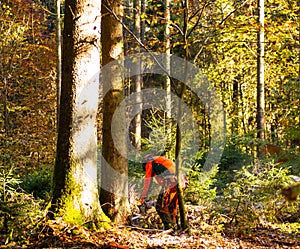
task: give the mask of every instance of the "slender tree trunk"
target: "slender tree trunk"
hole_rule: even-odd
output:
[[[97,184],[97,141],[96,118],[98,102],[100,56],[100,15],[101,5],[100,1],[82,0],[66,0],[65,5],[64,30],[63,32],[62,79],[62,83],[60,103],[57,150],[54,174],[54,179],[52,210],[58,217],[62,217],[65,221],[71,224],[80,224],[88,222],[94,222],[99,224],[99,220],[103,220],[99,199]]]
[[[128,166],[127,157],[121,154],[115,146],[113,139],[113,135],[117,136],[118,143],[124,146],[123,151],[126,151],[126,131],[120,128],[118,134],[112,134],[112,120],[115,112],[124,97],[124,87],[122,65],[108,68],[102,77],[105,95],[103,101],[103,127],[102,131],[103,137],[102,149],[103,159],[101,165],[101,183],[100,202],[105,213],[113,220],[118,223],[124,223],[129,213],[128,192],[128,180],[127,182]],[[102,34],[101,38],[102,42],[102,62],[104,67],[107,64],[123,57],[123,43],[122,24],[116,20],[115,15],[121,20],[123,13],[121,0],[116,1],[102,0]],[[123,110],[117,118],[120,126],[125,123],[125,110]]]
[[[56,0],[56,35],[57,53],[56,72],[57,73],[56,78],[57,98],[57,123],[56,125],[58,130],[59,123],[58,125],[59,116],[60,99],[61,91],[61,83],[62,73],[61,69],[62,65],[62,56],[61,45],[62,47],[61,40],[61,2],[60,0]]]
[[[298,33],[299,31],[298,36],[298,52],[299,50],[298,55],[298,65],[299,63],[298,67],[299,65],[298,78],[298,82],[300,86],[300,24],[298,21]],[[297,13],[298,11],[298,15],[300,15],[300,1],[298,0],[297,3],[298,9]]]
[[[264,81],[264,0],[258,0],[258,19],[259,23],[258,40],[258,44],[257,48],[258,52],[257,61],[257,127],[258,133],[257,135],[259,140],[262,142],[264,141],[264,128],[265,130],[264,121],[264,111],[265,107],[264,88],[265,88]],[[259,148],[258,151],[258,157],[262,156]],[[259,145],[258,148],[260,147]]]
[[[182,164],[182,160],[180,152],[181,150],[181,131],[180,131],[182,112],[182,107],[180,102],[179,101],[178,112],[178,116],[176,132],[176,145],[175,149],[176,167],[176,171],[178,182],[177,187],[178,199],[179,203],[180,221],[181,228],[184,230],[188,228],[190,227],[186,218],[186,214],[184,202],[183,192],[180,179],[181,179],[180,170],[180,168]],[[185,85],[183,84],[180,94],[180,98],[182,98],[185,91]]]
[[[134,29],[136,37],[140,40],[141,36],[141,5],[140,0],[134,0]],[[138,113],[135,118],[135,145],[138,150],[142,149],[141,148],[141,139],[142,133],[141,135],[142,129],[142,117],[141,113]],[[142,76],[139,72],[139,74],[135,76],[135,92],[140,94],[142,87]],[[137,94],[137,98],[136,101],[137,105],[139,105],[138,109],[142,109],[142,102],[141,95]],[[136,70],[141,73],[141,61],[139,60],[136,65]],[[135,44],[135,53],[140,53],[140,46],[136,41]]]
[[[131,20],[128,19],[127,16],[133,16],[133,8],[131,4],[132,1],[130,0],[125,0],[124,3],[124,15],[123,22],[127,27],[131,26]],[[131,37],[130,33],[127,29],[123,29],[123,34],[124,52],[124,56],[129,56],[130,54],[130,49],[132,46],[131,41]],[[125,96],[129,96],[131,93],[131,83],[132,79],[130,78],[126,78],[124,82],[124,94]],[[125,69],[129,71],[131,69]]]
[[[165,60],[166,70],[167,74],[165,78],[166,101],[166,119],[165,126],[166,124],[167,147],[166,145],[167,150],[170,150],[172,141],[172,133],[171,112],[172,103],[171,92],[171,80],[169,76],[170,74],[170,63],[171,49],[170,38],[171,40],[170,33],[170,22],[171,18],[170,9],[170,0],[165,0],[165,16],[164,14],[165,22],[165,44],[166,62]]]
[[[177,187],[178,198],[179,204],[180,217],[181,227],[184,230],[189,228],[189,225],[186,216],[182,187],[179,180],[180,178],[180,168],[182,164],[182,160],[180,152],[181,150],[181,130],[180,132],[182,113],[182,107],[180,102],[179,101],[178,112],[178,116],[176,134],[176,146],[175,150],[176,164],[176,170],[178,182]],[[184,0],[186,1],[182,1],[182,3],[184,10],[184,22],[183,26],[184,40],[184,44],[187,45],[188,17],[188,0]],[[179,96],[181,100],[182,99],[184,95],[186,89],[186,85],[183,83],[179,92]],[[188,52],[188,46],[185,46],[185,51],[184,58],[187,62],[189,53]],[[185,75],[185,78],[187,78],[187,68],[186,66],[184,71]]]
[[[144,44],[145,40],[145,21],[144,17],[141,21],[141,32],[140,37],[141,35],[140,39],[142,44]],[[141,0],[141,16],[145,14],[146,5],[146,1],[145,0]]]
[[[299,66],[298,77],[298,93],[299,95],[300,83],[300,22],[298,22],[298,33],[299,31],[298,38],[298,62]],[[297,1],[298,11],[298,16],[300,16],[300,0]],[[298,140],[298,142],[300,138],[299,136],[299,134],[295,140]],[[298,127],[300,127],[300,122],[298,118]]]
[[[232,124],[231,122],[232,132],[234,134],[239,134],[239,122],[240,124],[239,115],[239,81],[240,81],[239,77],[235,77],[233,81],[233,87],[232,100],[233,104],[232,111]]]
[[[8,94],[7,87],[7,80],[4,75],[3,82],[4,82],[4,86],[2,90],[3,94],[3,108],[4,124],[4,129],[6,134],[8,134],[9,130],[9,115],[7,99]]]

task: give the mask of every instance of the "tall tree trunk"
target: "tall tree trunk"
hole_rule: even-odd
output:
[[[181,164],[182,166],[182,160],[180,152],[181,150],[181,143],[182,143],[180,127],[181,125],[182,111],[182,107],[180,102],[179,100],[178,111],[178,117],[176,131],[176,145],[175,149],[176,167],[176,172],[178,181],[177,188],[179,206],[180,218],[180,224],[182,229],[184,230],[190,227],[186,218],[186,214],[184,202],[183,192],[180,179],[181,179],[180,170]],[[178,97],[182,98],[185,91],[185,85],[183,84],[181,89],[180,92],[180,96]]]
[[[124,146],[121,150],[126,151],[126,135],[125,130],[119,129],[119,134],[112,134],[112,119],[115,112],[124,97],[124,87],[122,65],[107,68],[106,73],[102,75],[104,91],[106,93],[103,100],[103,138],[102,151],[103,159],[101,165],[101,185],[100,200],[103,210],[110,218],[116,222],[121,223],[125,221],[129,213],[128,192],[128,180],[127,182],[128,166],[127,157],[121,154],[114,144],[113,135],[117,137],[119,145]],[[114,1],[104,0],[102,3],[102,34],[101,38],[102,44],[102,62],[104,67],[107,64],[123,57],[123,44],[122,25],[115,17],[122,19],[123,12],[120,0]],[[117,118],[120,126],[125,123],[125,110],[123,110]]]
[[[61,69],[62,65],[62,58],[61,45],[62,47],[61,40],[61,2],[60,0],[56,0],[56,37],[57,53],[56,72],[56,77],[57,97],[57,122],[56,126],[58,131],[59,109],[60,103],[61,87],[61,83],[62,73]]]
[[[298,75],[298,82],[300,86],[300,47],[298,50],[298,68],[299,66]],[[298,22],[298,46],[300,46],[300,23]],[[297,2],[298,10],[297,12],[299,16],[300,14],[300,1],[298,0]]]
[[[264,0],[258,0],[258,20],[259,24],[258,39],[258,44],[257,48],[258,52],[257,61],[257,127],[258,133],[257,135],[259,140],[262,142],[264,141],[264,128],[265,130],[264,121],[264,112],[265,106],[264,87],[265,89],[264,80]],[[261,153],[259,148],[258,151],[258,157],[261,157]],[[260,147],[259,145],[258,148]]]
[[[232,117],[232,121],[231,125],[232,129],[231,133],[239,135],[239,122],[240,124],[239,115],[239,90],[240,86],[239,85],[240,77],[238,76],[236,77],[235,77],[233,81],[232,98],[233,105],[232,110],[232,114],[231,112]]]
[[[142,44],[144,44],[145,38],[145,19],[144,17],[141,21],[141,28],[140,39]],[[141,16],[145,14],[146,5],[146,1],[145,0],[141,0]]]
[[[178,116],[176,132],[176,146],[175,151],[176,163],[176,167],[177,179],[180,179],[180,168],[182,164],[181,151],[181,130],[180,132],[182,113],[182,106],[180,101],[179,100],[178,112]],[[180,184],[181,181],[178,180],[177,189],[179,205],[180,217],[181,228],[184,230],[189,228],[189,225],[186,216],[183,194],[182,186]],[[184,10],[184,22],[183,27],[185,50],[184,58],[187,63],[187,61],[189,56],[187,43],[188,44],[187,38],[188,24],[188,0],[184,0],[186,1],[182,1],[182,3]],[[180,90],[179,91],[179,95],[180,99],[182,99],[184,95],[186,88],[186,87],[185,83],[183,83]],[[187,67],[185,66],[184,74],[185,74],[184,78],[187,79]]]
[[[166,128],[167,144],[166,149],[170,151],[172,140],[172,133],[171,112],[172,103],[171,92],[171,80],[169,76],[170,74],[170,65],[171,47],[170,38],[171,40],[170,33],[170,22],[171,18],[170,9],[170,0],[165,0],[165,12],[164,16],[165,20],[165,44],[166,62],[165,60],[166,71],[168,75],[166,75],[165,79],[166,101]],[[167,154],[171,154],[168,151],[167,152]]]
[[[65,5],[65,12],[63,38],[62,73],[62,83],[60,103],[57,151],[54,173],[53,200],[52,209],[56,215],[60,216],[67,222],[73,224],[81,224],[87,222],[97,222],[103,219],[99,199],[97,184],[97,141],[96,118],[98,103],[99,75],[100,63],[100,15],[101,5],[100,1],[82,0],[66,0]]]
[[[8,98],[7,84],[7,80],[5,76],[3,79],[4,86],[2,90],[3,94],[2,93],[3,99],[3,109],[4,125],[4,129],[6,134],[10,133],[9,132],[9,118],[8,103],[7,96]]]
[[[136,38],[140,40],[141,36],[141,5],[140,0],[134,0],[134,31]],[[135,143],[136,149],[140,150],[141,148],[142,124],[142,117],[141,113],[138,113],[135,118]],[[140,93],[142,88],[142,76],[140,73],[135,76],[135,91],[136,93]],[[141,95],[137,94],[136,104],[139,105],[139,108],[141,111],[142,107],[142,102]],[[135,41],[135,53],[140,53],[140,46],[137,41],[136,43]],[[136,65],[136,68],[137,72],[141,72],[141,60],[139,60]]]

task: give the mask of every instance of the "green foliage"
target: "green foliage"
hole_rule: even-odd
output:
[[[11,167],[7,169],[5,167],[1,167],[0,172],[0,196],[1,196],[0,200],[3,202],[5,202],[14,196],[15,191],[17,187],[20,182],[20,180],[16,178],[15,177],[13,173],[13,167]]]
[[[5,243],[8,244],[13,241],[17,240],[25,244],[27,238],[31,235],[40,224],[41,221],[45,219],[45,214],[44,210],[42,206],[42,202],[35,200],[33,196],[25,192],[19,187],[20,179],[14,176],[13,168],[7,169],[1,166],[0,175],[0,231],[4,232],[5,236]]]
[[[143,149],[148,151],[156,155],[160,155],[167,156],[170,160],[175,160],[176,138],[176,133],[177,125],[176,120],[166,118],[165,114],[155,109],[150,111],[149,116],[146,122],[146,126],[151,131],[148,137],[142,139]],[[198,132],[197,128],[191,128],[181,135],[181,147],[180,154],[181,152],[182,163],[181,168],[184,169],[190,168],[195,162],[196,153],[198,148],[192,147],[189,145],[197,145],[197,139],[198,137],[196,133]],[[183,126],[190,127],[190,124],[186,123],[191,121],[188,118],[187,120],[183,119],[181,124],[182,128]],[[170,125],[170,131],[168,128]]]
[[[139,163],[129,160],[128,163],[128,167],[129,173],[128,171],[129,181],[129,186],[135,185],[138,189],[142,189],[143,181],[145,172],[144,171],[141,163]]]
[[[228,143],[227,143],[223,152],[219,167],[221,171],[224,170],[224,171],[229,170],[239,169],[244,165],[246,165],[250,163],[251,157],[246,153],[236,144],[230,142]]]
[[[152,151],[150,152],[156,155],[162,155],[166,153],[167,152],[172,155],[173,159],[174,158],[175,152],[175,146],[171,146],[175,144],[175,128],[176,127],[172,126],[171,138],[171,141],[168,141],[167,127],[168,123],[168,122],[164,116],[159,111],[155,110],[151,110],[148,117],[147,118],[146,122],[146,126],[150,131],[149,137],[142,138],[142,142],[143,150]]]
[[[221,193],[223,188],[225,188],[226,184],[227,184],[233,181],[235,174],[235,170],[237,170],[241,169],[244,165],[248,165],[251,162],[252,158],[240,148],[237,144],[233,144],[232,142],[228,142],[226,145],[224,150],[222,156],[219,166],[219,171],[217,175],[217,180],[215,184],[217,186],[218,192],[220,192]]]
[[[256,43],[258,27],[256,13],[256,2],[252,0],[243,5],[238,1],[217,1],[202,8],[204,17],[195,16],[191,21],[191,26],[199,17],[202,23],[193,28],[193,34],[189,37],[190,51],[195,62],[204,72],[208,79],[213,82],[223,101],[227,115],[227,134],[237,134],[241,136],[248,134],[256,129],[255,121],[256,111],[255,101],[256,97],[256,74]],[[297,20],[298,12],[297,1],[278,1],[265,2],[265,50],[268,51],[265,56],[266,67],[265,72],[266,110],[265,108],[266,137],[270,140],[277,138],[284,140],[285,130],[290,127],[299,126],[299,99],[298,69],[299,57],[294,47],[298,42],[298,34],[299,24]]]
[[[203,171],[202,166],[201,164],[196,164],[188,173],[189,182],[189,186],[188,187],[185,191],[185,199],[189,202],[193,204],[196,204],[201,205],[206,204],[213,200],[216,196],[216,187],[214,187],[214,184],[216,180],[216,176],[218,172],[218,167],[216,164],[211,170],[207,171]]]
[[[292,204],[286,203],[281,193],[282,189],[293,182],[289,176],[290,170],[287,168],[282,168],[275,166],[272,162],[264,165],[252,165],[243,167],[241,170],[236,172],[236,178],[232,183],[228,184],[221,202],[221,209],[225,212],[228,217],[228,224],[235,224],[239,231],[246,232],[250,229],[263,225],[269,222],[279,222],[283,217],[286,212],[294,213],[297,212],[296,206]]]
[[[40,171],[36,171],[24,177],[23,177],[22,181],[20,185],[22,189],[24,189],[27,193],[34,194],[32,195],[36,198],[46,199],[45,200],[49,199],[50,193],[51,193],[52,181],[52,176],[51,171],[53,170],[49,169],[45,168],[46,169],[41,169]]]
[[[235,171],[241,169],[244,165],[248,165],[251,162],[252,158],[248,153],[244,152],[240,145],[232,142],[228,141],[224,149],[220,162],[218,166],[218,171],[213,185],[217,187],[217,192],[221,195],[224,187],[229,183],[233,181],[235,175]],[[196,164],[192,168],[195,174],[200,171],[199,168],[201,169],[205,162],[207,154],[207,152],[205,152],[196,159]]]

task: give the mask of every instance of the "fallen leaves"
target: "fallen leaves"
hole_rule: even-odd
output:
[[[247,237],[240,238],[227,236],[219,234],[200,234],[198,230],[191,230],[190,233],[179,231],[171,231],[173,230],[164,231],[157,229],[150,230],[124,226],[114,226],[107,230],[91,231],[84,227],[76,226],[71,227],[65,224],[54,222],[49,222],[40,233],[33,237],[31,243],[27,248],[69,248],[73,249],[77,248],[130,249],[146,248],[151,249],[167,249],[176,248],[189,249],[187,248],[216,249],[224,248],[229,249],[240,249],[255,248],[259,249],[272,248],[287,248],[292,249],[300,248],[300,235],[298,234],[289,236],[275,229],[258,229]],[[12,248],[19,248],[17,247],[9,247]]]
[[[79,248],[96,249],[169,249],[173,248],[192,249],[219,249],[223,248],[230,249],[264,249],[268,248],[293,249],[300,248],[300,234],[299,227],[278,227],[271,223],[252,230],[248,230],[241,234],[234,225],[228,225],[221,230],[218,224],[205,224],[206,220],[203,216],[201,221],[198,219],[203,211],[199,206],[187,206],[190,231],[161,230],[159,226],[160,221],[158,216],[150,210],[145,216],[139,225],[133,224],[130,226],[122,226],[112,225],[110,229],[91,230],[83,226],[71,226],[65,223],[61,220],[47,222],[44,227],[30,237],[27,245],[17,245],[15,242],[0,248],[32,248],[57,249],[62,248],[75,249]],[[149,228],[141,227],[147,223]]]

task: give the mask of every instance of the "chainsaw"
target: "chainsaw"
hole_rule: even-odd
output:
[[[155,206],[156,202],[157,201],[150,200],[148,201],[144,201],[143,204],[142,204],[138,206],[140,213],[140,214],[133,216],[132,219],[133,221],[138,219],[146,215],[148,210]]]

